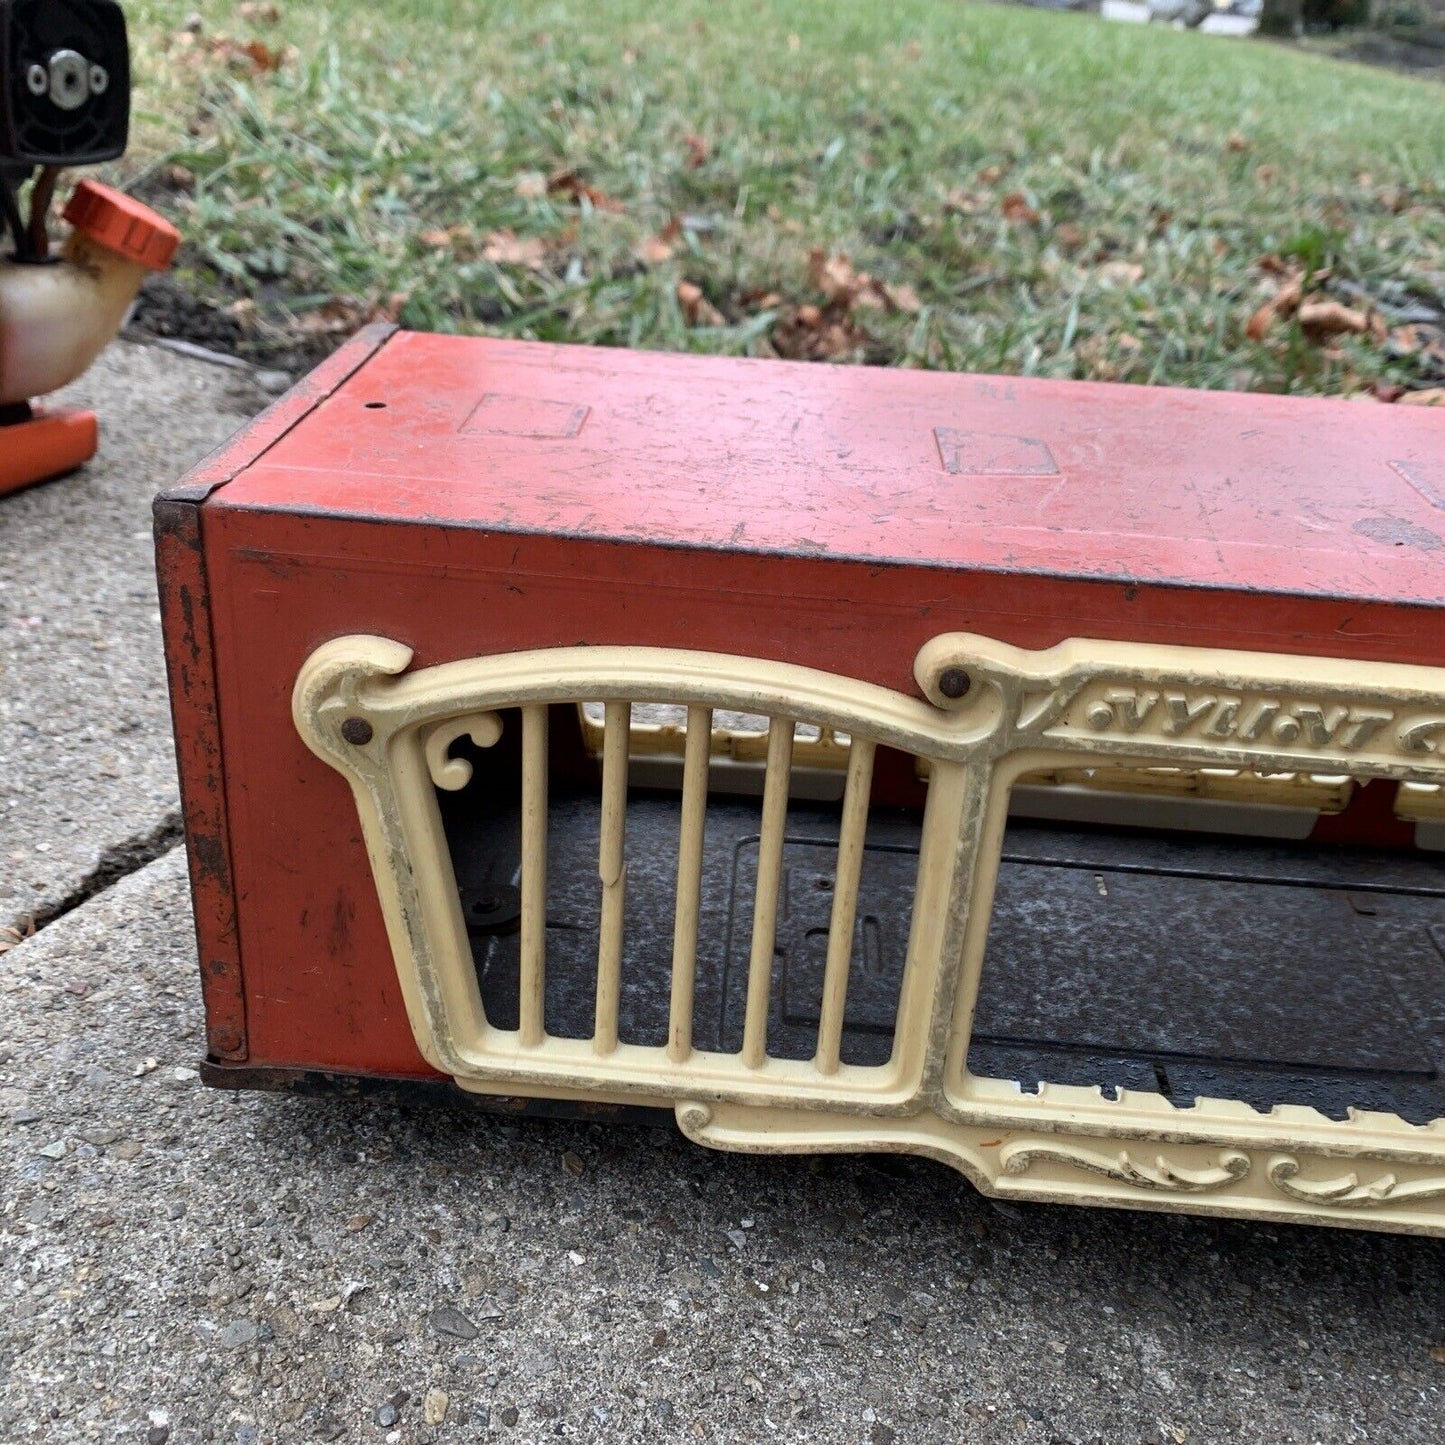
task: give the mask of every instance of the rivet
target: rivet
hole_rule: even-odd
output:
[[[964,668],[952,667],[943,671],[938,681],[939,690],[945,697],[956,700],[965,696],[970,690],[972,683],[969,673]]]
[[[364,746],[372,740],[374,734],[372,726],[366,719],[353,716],[344,720],[340,730],[342,738],[348,743],[357,746]]]

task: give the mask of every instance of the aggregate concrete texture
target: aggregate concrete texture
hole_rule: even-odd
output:
[[[178,837],[178,804],[160,640],[150,525],[150,500],[268,401],[248,380],[249,373],[178,356],[159,348],[117,341],[82,380],[51,401],[92,408],[101,417],[101,454],[77,474],[0,499],[0,925],[21,926],[65,907]]]
[[[0,970],[0,1288],[0,1440],[250,1445],[313,1441],[431,1445],[506,1439],[1084,1442],[1428,1442],[1442,1438],[1445,1242],[1346,1231],[1178,1220],[1154,1215],[991,1205],[939,1164],[859,1158],[768,1159],[707,1153],[664,1131],[511,1120],[377,1099],[317,1099],[208,1092],[194,1074],[202,1033],[182,857],[173,851],[8,953]]]

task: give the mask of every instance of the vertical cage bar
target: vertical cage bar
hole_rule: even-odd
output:
[[[795,724],[792,718],[773,717],[769,729],[757,877],[742,1056],[744,1065],[757,1069],[765,1062],[772,973]]]
[[[525,1046],[537,1046],[544,1040],[547,867],[548,775],[548,706],[530,705],[522,708],[521,893],[519,1004],[520,1042]]]
[[[631,706],[629,702],[608,702],[605,707],[599,870],[602,890],[594,1039],[594,1051],[601,1056],[613,1052],[617,1046],[626,885],[625,836]]]
[[[821,1005],[815,1065],[820,1073],[832,1075],[839,1068],[855,923],[868,816],[875,749],[873,741],[855,736],[851,746],[840,828],[834,892]]]
[[[713,711],[708,707],[689,706],[687,716],[681,812],[677,891],[676,895],[668,1051],[671,1061],[685,1063],[691,1052],[704,838]]]

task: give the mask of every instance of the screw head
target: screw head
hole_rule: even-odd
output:
[[[371,741],[374,735],[372,726],[366,719],[352,716],[344,720],[340,728],[341,736],[347,743],[357,746],[363,746]]]
[[[38,97],[46,94],[49,89],[49,73],[45,67],[37,63],[32,63],[27,70],[27,86],[31,94]]]
[[[938,681],[939,690],[945,697],[956,700],[965,696],[971,689],[972,681],[967,671],[958,667],[951,667],[944,670]]]

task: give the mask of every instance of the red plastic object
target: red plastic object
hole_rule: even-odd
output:
[[[1085,384],[682,357],[403,334],[367,332],[158,504],[161,581],[213,1058],[255,1065],[427,1077],[405,1016],[353,799],[344,781],[301,743],[286,705],[299,667],[324,640],[371,632],[412,646],[416,668],[483,653],[570,644],[633,644],[713,650],[805,664],[917,695],[911,661],[925,640],[956,629],[1035,649],[1075,636],[1445,665],[1445,415],[1389,406]]]
[[[177,229],[147,206],[112,188],[85,178],[78,183],[63,213],[63,218],[78,231],[97,243],[151,270],[162,271],[168,267],[180,243],[180,235]]]
[[[98,441],[97,421],[93,413],[76,409],[57,410],[48,412],[37,409],[29,421],[0,426],[0,497],[74,470],[94,456]]]

